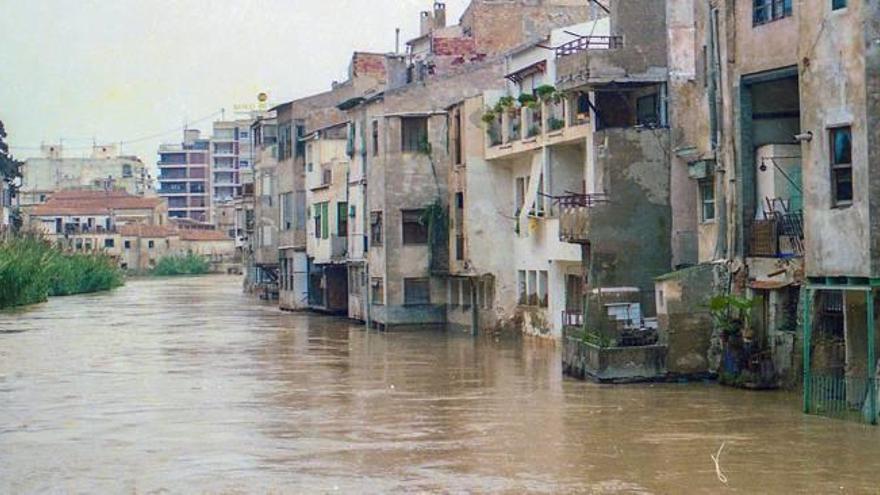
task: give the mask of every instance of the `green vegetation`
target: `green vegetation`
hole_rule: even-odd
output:
[[[516,100],[511,96],[502,96],[496,104],[493,111],[497,114],[502,114],[506,111],[510,111],[516,108]]]
[[[536,96],[546,103],[549,102],[556,102],[561,98],[555,87],[551,85],[542,85],[535,88],[535,92]]]
[[[36,234],[26,233],[15,235],[9,234],[0,240],[0,308],[5,308],[43,302],[50,296],[61,296],[110,290],[123,284],[122,274],[110,257],[100,252],[90,253],[65,253]]]
[[[160,258],[151,274],[158,276],[200,275],[209,273],[210,269],[210,263],[203,257],[199,255],[191,253],[184,255],[172,255]]]
[[[741,334],[744,327],[749,324],[751,317],[751,312],[754,305],[754,300],[733,294],[721,294],[713,297],[709,300],[707,306],[715,322],[717,328],[721,329],[723,336],[728,337]]]
[[[536,98],[533,94],[524,93],[519,95],[518,100],[521,106],[529,106],[537,102]]]
[[[561,129],[565,126],[565,122],[561,119],[554,117],[550,117],[548,120],[548,125],[551,131],[553,131]]]
[[[497,120],[497,116],[496,112],[492,109],[487,109],[481,118],[482,121],[487,125],[491,125],[495,124]]]

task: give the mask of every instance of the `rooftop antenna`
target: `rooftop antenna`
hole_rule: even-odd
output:
[[[398,26],[395,30],[395,55],[399,54],[400,36],[400,29]]]

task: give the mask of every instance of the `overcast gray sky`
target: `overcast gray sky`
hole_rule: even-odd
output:
[[[234,104],[254,102],[258,92],[267,91],[275,103],[326,90],[332,81],[344,79],[352,50],[393,51],[395,26],[402,28],[402,42],[417,35],[419,11],[432,9],[433,0],[0,0],[0,118],[5,124],[15,156],[23,159],[38,152],[24,148],[63,139],[69,154],[84,154],[94,138],[100,143],[130,140],[173,129],[226,107],[228,117]],[[179,132],[124,146],[122,152],[139,155],[146,163],[155,163],[157,144],[179,140]],[[468,0],[447,0],[448,23],[457,22]],[[210,122],[193,126],[209,132]]]

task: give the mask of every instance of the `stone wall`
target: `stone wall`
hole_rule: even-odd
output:
[[[576,329],[568,329],[564,332],[562,357],[564,374],[578,378],[595,380],[601,382],[619,383],[660,380],[666,377],[666,347],[662,345],[627,347],[610,347],[604,348],[583,341],[580,331]]]

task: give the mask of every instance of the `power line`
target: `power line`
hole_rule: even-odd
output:
[[[108,142],[113,143],[117,143],[121,145],[133,144],[158,138],[172,133],[182,131],[193,125],[215,118],[223,113],[221,109],[210,114],[190,122],[184,125],[158,132],[145,136],[129,139]],[[26,146],[10,145],[9,149],[26,150],[41,150],[42,146]],[[73,147],[64,147],[65,150],[89,150],[94,146],[75,146]],[[68,138],[60,138],[63,140]]]

